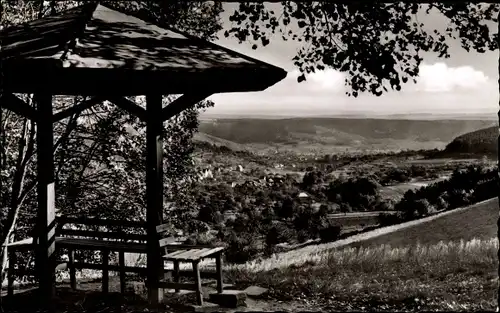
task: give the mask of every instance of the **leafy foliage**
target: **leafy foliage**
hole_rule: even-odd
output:
[[[394,209],[403,213],[402,219],[410,220],[431,214],[438,210],[449,210],[479,202],[497,196],[497,169],[486,169],[480,166],[470,166],[463,170],[458,169],[454,171],[450,179],[429,185],[416,191],[410,190],[406,192],[402,200],[396,204]],[[381,215],[381,219],[389,224],[392,220]]]
[[[253,48],[268,45],[274,33],[279,33],[284,40],[293,40],[304,43],[293,60],[302,73],[298,78],[299,82],[304,81],[307,74],[330,67],[347,74],[346,83],[352,89],[346,93],[355,97],[361,92],[369,92],[378,96],[389,89],[400,90],[402,84],[415,79],[419,72],[419,66],[422,60],[421,53],[425,51],[435,52],[439,57],[450,58],[448,41],[452,38],[459,38],[464,49],[468,51],[472,49],[480,53],[497,49],[497,33],[492,33],[486,24],[489,21],[497,22],[496,16],[499,11],[498,4],[481,4],[456,2],[434,3],[429,5],[414,3],[379,3],[359,2],[347,4],[324,2],[302,2],[282,1],[278,10],[271,10],[262,3],[240,3],[239,8],[231,14],[232,27],[224,32],[226,37],[232,36],[241,41],[253,42]],[[444,32],[437,30],[427,31],[424,24],[418,21],[418,15],[429,13],[431,11],[436,11],[448,19],[449,25]]]

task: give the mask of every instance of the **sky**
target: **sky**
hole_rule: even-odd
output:
[[[269,45],[253,50],[248,42],[240,44],[233,38],[225,38],[221,33],[216,43],[239,52],[283,68],[289,73],[285,79],[261,92],[216,94],[209,98],[215,102],[215,107],[207,110],[206,115],[286,115],[291,116],[361,114],[367,115],[414,114],[420,113],[431,114],[495,114],[498,109],[498,52],[489,52],[481,54],[474,52],[466,52],[460,45],[459,40],[450,42],[451,59],[440,59],[434,54],[424,54],[417,83],[404,84],[401,91],[391,91],[379,97],[366,93],[355,98],[345,95],[344,74],[332,69],[327,69],[307,76],[307,81],[298,83],[296,79],[299,73],[292,60],[302,43],[282,40],[279,35],[274,37]],[[419,16],[419,20],[432,29],[445,29],[447,21],[442,15],[432,14]],[[225,11],[223,15],[224,27],[231,25],[227,18],[237,5],[233,3],[224,3]],[[276,4],[265,4],[272,7]]]

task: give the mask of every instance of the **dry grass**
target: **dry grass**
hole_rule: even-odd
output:
[[[498,263],[497,259],[498,243],[496,239],[496,220],[498,216],[498,202],[496,198],[465,208],[457,209],[419,220],[376,230],[331,243],[307,247],[275,255],[271,258],[251,261],[244,265],[228,267],[228,277],[234,283],[244,285],[257,284],[269,287],[273,297],[287,299],[304,299],[323,303],[324,308],[334,310],[366,310],[370,309],[385,310],[494,310],[496,301]]]
[[[498,216],[498,200],[495,198],[467,207],[440,213],[436,215],[396,225],[380,228],[343,239],[334,242],[308,246],[294,250],[275,254],[268,258],[252,260],[242,265],[235,265],[225,266],[229,270],[243,270],[253,272],[260,272],[286,268],[294,265],[298,266],[323,259],[328,251],[345,247],[371,247],[381,245],[390,245],[394,247],[404,247],[416,244],[429,245],[436,244],[441,241],[450,241],[471,240],[475,238],[488,239],[496,236],[496,220]]]
[[[496,239],[483,240],[473,239],[468,241],[450,242],[441,242],[431,245],[416,244],[407,247],[393,248],[388,245],[364,248],[363,247],[334,250],[307,261],[305,266],[293,266],[273,271],[255,272],[250,269],[235,269],[229,273],[232,281],[247,284],[259,284],[271,288],[273,297],[288,299],[301,298],[320,301],[334,309],[349,309],[362,310],[366,309],[391,310],[492,310],[495,306],[497,280],[496,276],[498,243]]]
[[[470,240],[474,238],[487,240],[496,236],[497,230],[497,222],[499,211],[498,199],[496,198],[463,208],[445,212],[425,223],[417,223],[410,227],[402,228],[386,234],[368,239],[363,241],[354,242],[348,245],[354,247],[368,247],[386,244],[396,247],[405,247],[417,243],[425,245],[435,244],[441,241],[451,241]]]

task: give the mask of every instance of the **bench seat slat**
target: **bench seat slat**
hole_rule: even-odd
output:
[[[131,234],[115,232],[105,231],[95,231],[85,230],[65,229],[61,229],[59,233],[64,236],[71,236],[78,237],[76,236],[85,237],[95,237],[101,239],[113,239],[134,240],[144,241],[147,239],[146,235],[138,234]]]
[[[121,220],[105,219],[90,217],[76,217],[60,216],[56,218],[56,222],[61,225],[68,224],[93,225],[91,226],[110,226],[136,228],[144,228],[148,225],[143,221],[129,221]]]
[[[176,238],[174,237],[166,237],[168,238],[163,238],[159,240],[159,244],[161,248],[162,248],[171,244],[175,242],[176,242]]]
[[[147,251],[147,247],[146,244],[125,242],[85,239],[68,238],[60,237],[56,238],[56,242],[59,246],[63,248],[68,247],[75,249],[82,249],[99,250],[104,248],[113,251],[121,251],[135,253],[142,253]]]
[[[156,232],[159,234],[163,233],[170,230],[172,228],[171,225],[172,224],[162,224],[157,226],[156,227]]]

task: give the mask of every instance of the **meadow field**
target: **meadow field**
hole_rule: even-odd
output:
[[[379,235],[375,231],[362,234],[365,238],[347,241],[334,247],[323,245],[323,249],[307,250],[287,252],[259,262],[249,262],[242,266],[230,268],[229,277],[232,282],[246,285],[257,284],[271,288],[272,297],[291,301],[301,299],[323,309],[368,311],[421,310],[469,311],[492,310],[496,307],[498,242],[496,238],[496,220],[498,216],[498,199],[492,199],[468,207],[442,213],[430,218],[410,222],[410,226],[404,227]],[[279,263],[285,266],[274,266]]]

